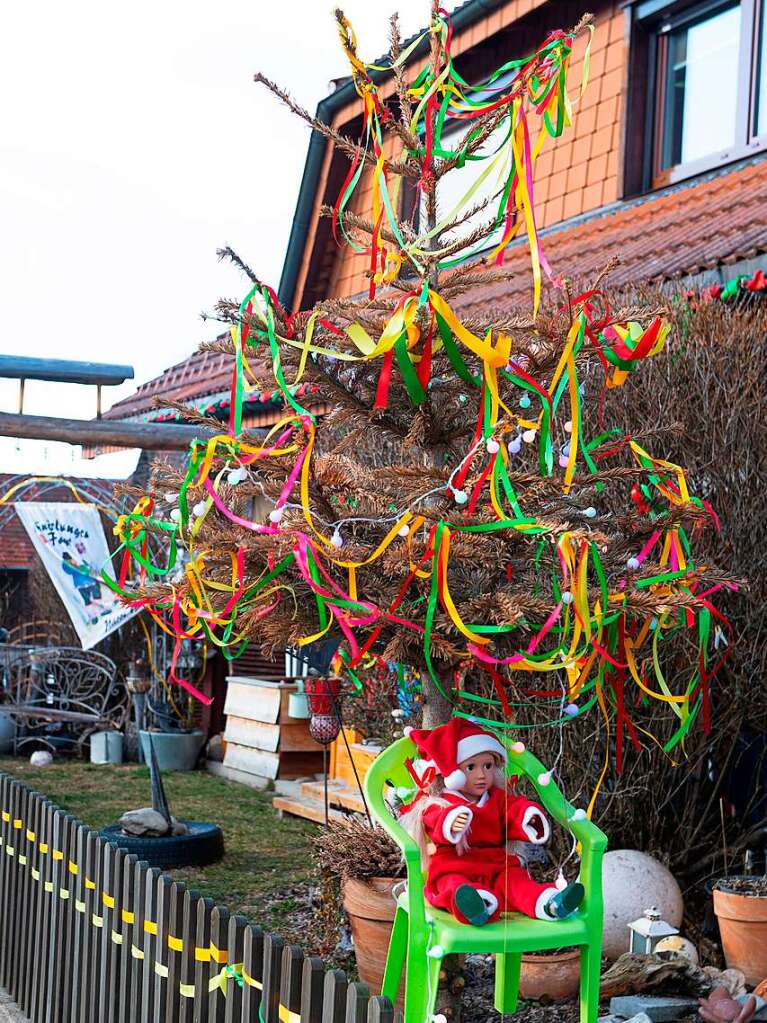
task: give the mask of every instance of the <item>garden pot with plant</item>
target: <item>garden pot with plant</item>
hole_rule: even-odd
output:
[[[767,976],[767,875],[723,878],[716,882],[713,893],[714,908],[718,921],[723,949],[727,967],[741,970],[748,984],[756,985]]]
[[[354,820],[347,824],[331,823],[316,840],[321,866],[339,880],[342,905],[348,916],[359,976],[375,992],[380,992],[396,906],[393,889],[404,877],[404,867],[400,851],[386,833],[377,826],[371,827],[367,822]]]

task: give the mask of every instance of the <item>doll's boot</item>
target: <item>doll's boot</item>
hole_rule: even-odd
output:
[[[577,882],[569,884],[550,898],[544,906],[544,910],[548,916],[554,919],[562,919],[567,917],[577,910],[582,903],[585,893],[583,885]]]
[[[462,884],[456,890],[454,896],[455,907],[472,925],[479,926],[487,923],[490,915],[488,907],[477,889],[468,884]]]

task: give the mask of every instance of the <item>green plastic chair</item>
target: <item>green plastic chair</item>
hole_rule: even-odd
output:
[[[384,798],[387,787],[414,787],[404,761],[417,755],[415,744],[408,738],[402,738],[383,751],[369,768],[363,785],[372,815],[403,851],[407,873],[406,891],[399,895],[381,993],[395,1003],[406,962],[404,1023],[424,1023],[433,1015],[442,956],[455,953],[495,954],[495,1008],[502,1013],[512,1013],[516,1010],[522,953],[572,946],[580,947],[580,1023],[596,1023],[598,1012],[603,912],[602,887],[602,857],[607,845],[607,836],[588,819],[572,820],[573,810],[553,781],[543,787],[536,779],[546,769],[529,751],[515,752],[509,744],[507,774],[529,777],[546,812],[575,836],[581,847],[580,880],[585,889],[585,898],[578,911],[562,921],[539,921],[514,912],[491,924],[476,926],[459,923],[452,915],[426,904],[423,891],[424,877],[418,845],[395,819]]]

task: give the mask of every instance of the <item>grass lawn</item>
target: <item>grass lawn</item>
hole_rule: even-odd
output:
[[[277,931],[289,940],[297,940],[296,932],[306,915],[310,884],[314,883],[309,837],[317,826],[296,818],[279,819],[271,804],[271,795],[220,779],[204,771],[164,774],[164,784],[172,813],[178,818],[213,822],[224,831],[225,855],[220,862],[201,868],[179,868],[172,871],[173,876],[233,912],[240,913],[264,929]],[[49,797],[55,803],[95,829],[114,823],[124,811],[151,805],[150,775],[145,765],[94,765],[76,760],[58,759],[46,768],[34,768],[26,760],[0,756],[0,769]]]

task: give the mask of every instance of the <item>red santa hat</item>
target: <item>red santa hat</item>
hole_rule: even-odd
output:
[[[418,730],[407,727],[403,731],[417,746],[422,757],[442,775],[446,789],[456,791],[461,790],[467,783],[467,777],[458,765],[470,757],[489,752],[499,756],[504,763],[507,759],[505,748],[494,735],[484,730],[472,721],[455,716],[446,724],[433,729],[422,729]]]

